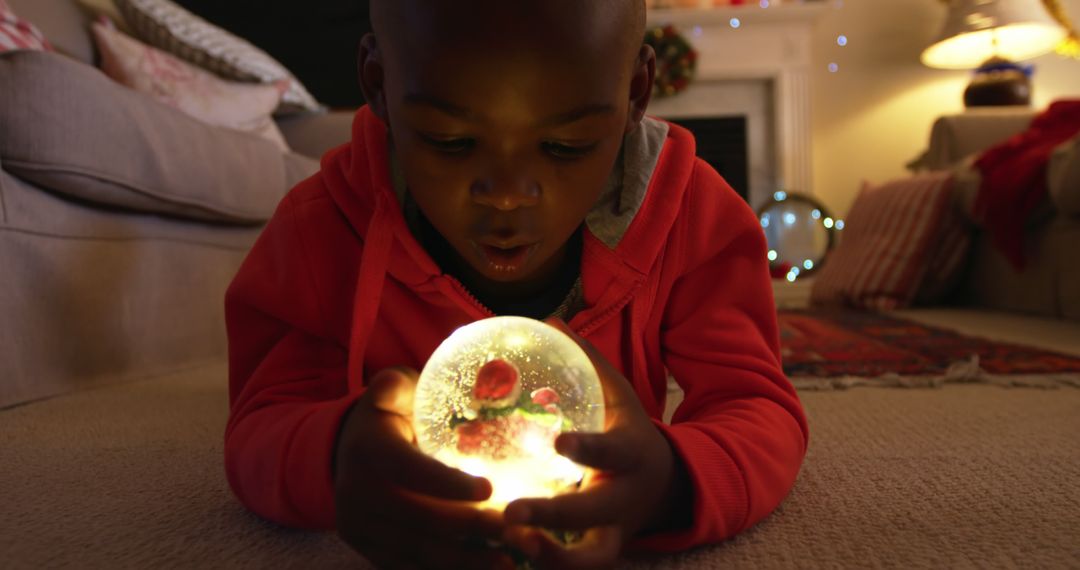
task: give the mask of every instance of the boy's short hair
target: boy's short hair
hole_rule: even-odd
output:
[[[557,0],[521,0],[513,3],[516,10],[538,9],[542,7],[551,10],[553,4],[566,4],[553,9],[567,12],[568,17],[573,15],[570,9],[590,9],[599,17],[606,21],[622,22],[621,29],[623,33],[620,39],[625,43],[628,56],[631,60],[635,57],[643,41],[646,25],[646,11],[645,0]],[[450,2],[442,0],[370,0],[370,18],[373,31],[379,36],[381,31],[382,41],[391,41],[405,26],[406,16],[417,14],[418,10],[425,4],[431,7],[448,8],[458,13],[474,13],[485,9],[483,4],[492,4],[502,8],[506,7],[506,0],[469,0]]]

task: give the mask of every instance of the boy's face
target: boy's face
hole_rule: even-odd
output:
[[[558,269],[567,241],[595,203],[611,173],[625,133],[641,119],[652,87],[652,51],[641,47],[641,34],[630,17],[617,16],[604,6],[627,4],[627,0],[597,1],[564,0],[543,2],[391,0],[384,14],[373,14],[379,39],[365,37],[361,51],[361,82],[373,110],[387,122],[411,195],[427,219],[453,247],[458,267],[472,280],[508,284],[541,283]]]

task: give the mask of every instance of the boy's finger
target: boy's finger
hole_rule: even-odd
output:
[[[563,545],[550,539],[540,541],[541,551],[538,561],[541,567],[562,570],[579,569],[609,568],[614,567],[622,547],[622,531],[617,525],[589,529],[581,540],[568,546]]]
[[[489,498],[492,490],[490,482],[483,478],[473,476],[444,464],[436,459],[426,455],[404,438],[387,437],[377,444],[383,448],[377,452],[382,461],[368,468],[377,469],[385,479],[393,484],[420,494],[455,501],[481,501]],[[386,420],[395,420],[392,416]]]
[[[634,468],[640,460],[638,449],[627,444],[625,439],[621,436],[619,429],[603,433],[578,433],[574,432],[564,433],[558,436],[555,442],[555,448],[558,453],[580,464],[588,466],[601,471],[620,472],[628,471]]]
[[[399,570],[420,570],[419,565],[408,560],[404,560],[400,553],[391,550],[382,545],[383,541],[370,539],[366,537],[354,540],[342,534],[341,538],[376,568],[393,568]]]
[[[578,492],[569,493],[550,498],[538,499],[519,499],[510,503],[504,511],[505,523],[512,525],[524,525],[567,530],[584,530],[593,527],[620,523],[620,514],[626,507],[626,497],[617,494],[617,486],[609,481],[605,481]]]
[[[387,487],[374,492],[358,493],[353,503],[365,519],[379,518],[389,528],[400,526],[410,528],[410,535],[430,538],[473,538],[498,539],[506,529],[502,514],[493,510],[482,510],[475,505],[437,499],[399,488]]]
[[[407,417],[411,417],[413,410],[413,399],[418,376],[415,371],[405,368],[388,368],[377,373],[370,379],[363,398],[374,409]]]
[[[422,496],[415,495],[402,502],[402,509],[396,515],[403,523],[407,524],[419,535],[445,536],[459,538],[463,537],[491,539],[495,540],[501,537],[506,527],[505,520],[501,512],[488,509],[481,509],[474,505],[462,505]]]
[[[423,535],[419,538],[415,525],[368,517],[354,525],[349,536],[343,534],[342,538],[380,568],[450,568],[457,569],[480,568],[487,569],[513,566],[507,554],[486,546],[486,542],[473,540],[471,544],[455,537]]]
[[[541,568],[564,569],[587,568],[604,568],[614,566],[622,547],[622,531],[614,525],[589,529],[581,540],[569,545],[560,544],[545,532],[533,529],[519,527],[508,530],[503,537],[504,542],[524,553]]]
[[[476,477],[448,466],[420,451],[414,444],[408,418],[396,414],[377,411],[367,411],[364,420],[362,435],[344,440],[338,452],[338,469],[354,473],[353,478],[364,480],[374,477],[376,482],[404,487],[418,493],[455,501],[482,501],[491,495],[491,483],[484,478]]]
[[[414,541],[411,549],[422,568],[433,569],[462,570],[514,570],[516,567],[508,554],[491,547],[462,545],[455,543],[437,543],[431,544],[425,541],[419,549]]]

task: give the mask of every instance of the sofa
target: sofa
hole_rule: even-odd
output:
[[[226,286],[278,200],[294,182],[316,171],[318,155],[348,138],[350,113],[294,116],[278,121],[293,152],[285,153],[254,136],[208,127],[108,84],[96,70],[84,13],[68,0],[8,0],[17,12],[36,23],[65,54],[0,53],[0,315],[0,566],[7,568],[89,568],[368,567],[332,534],[284,528],[251,514],[233,498],[225,478],[221,454],[228,402],[222,301]],[[626,556],[621,568],[1080,567],[1080,389],[1008,389],[976,383],[930,389],[868,388],[800,392],[812,429],[807,459],[793,492],[771,517],[731,541],[670,556]],[[900,311],[903,317],[999,339],[1032,343],[1080,355],[1080,333],[1074,305],[1065,303],[1075,279],[1076,210],[1055,209],[1050,215],[1053,246],[1035,262],[1050,264],[1044,274],[1003,277],[992,253],[977,249],[963,286],[969,303]],[[940,128],[960,128],[967,119],[949,119]],[[977,149],[950,153],[945,165]],[[680,398],[674,390],[668,401],[668,415]],[[964,136],[945,133],[943,141],[967,140]]]
[[[293,151],[287,153],[253,134],[210,126],[114,82],[92,66],[95,57],[87,25],[89,17],[73,0],[16,0],[10,3],[17,14],[37,24],[61,53],[21,51],[3,53],[0,89],[0,229],[0,266],[7,267],[0,308],[12,324],[0,331],[0,360],[6,364],[9,385],[0,393],[0,406],[186,367],[225,356],[221,301],[231,277],[281,197],[300,180],[316,172],[322,152],[349,139],[351,113],[293,114],[277,120]]]
[[[927,150],[908,166],[915,171],[952,169],[955,173],[954,206],[971,225],[972,245],[959,285],[949,297],[949,302],[997,310],[1076,320],[1080,319],[1080,266],[1075,248],[1080,241],[1080,137],[1075,137],[1055,148],[1047,166],[1047,196],[1029,214],[1024,232],[1025,248],[1025,266],[1018,271],[990,240],[987,231],[971,214],[980,182],[979,171],[971,165],[981,151],[1024,130],[1036,116],[1036,111],[1027,107],[970,108],[967,112],[940,117],[932,126]]]

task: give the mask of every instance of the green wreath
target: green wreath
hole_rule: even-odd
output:
[[[672,96],[685,90],[693,79],[696,72],[698,53],[686,38],[678,32],[674,26],[667,25],[649,30],[646,34],[645,43],[653,47],[656,53],[657,62],[656,66],[655,93],[658,97]]]

